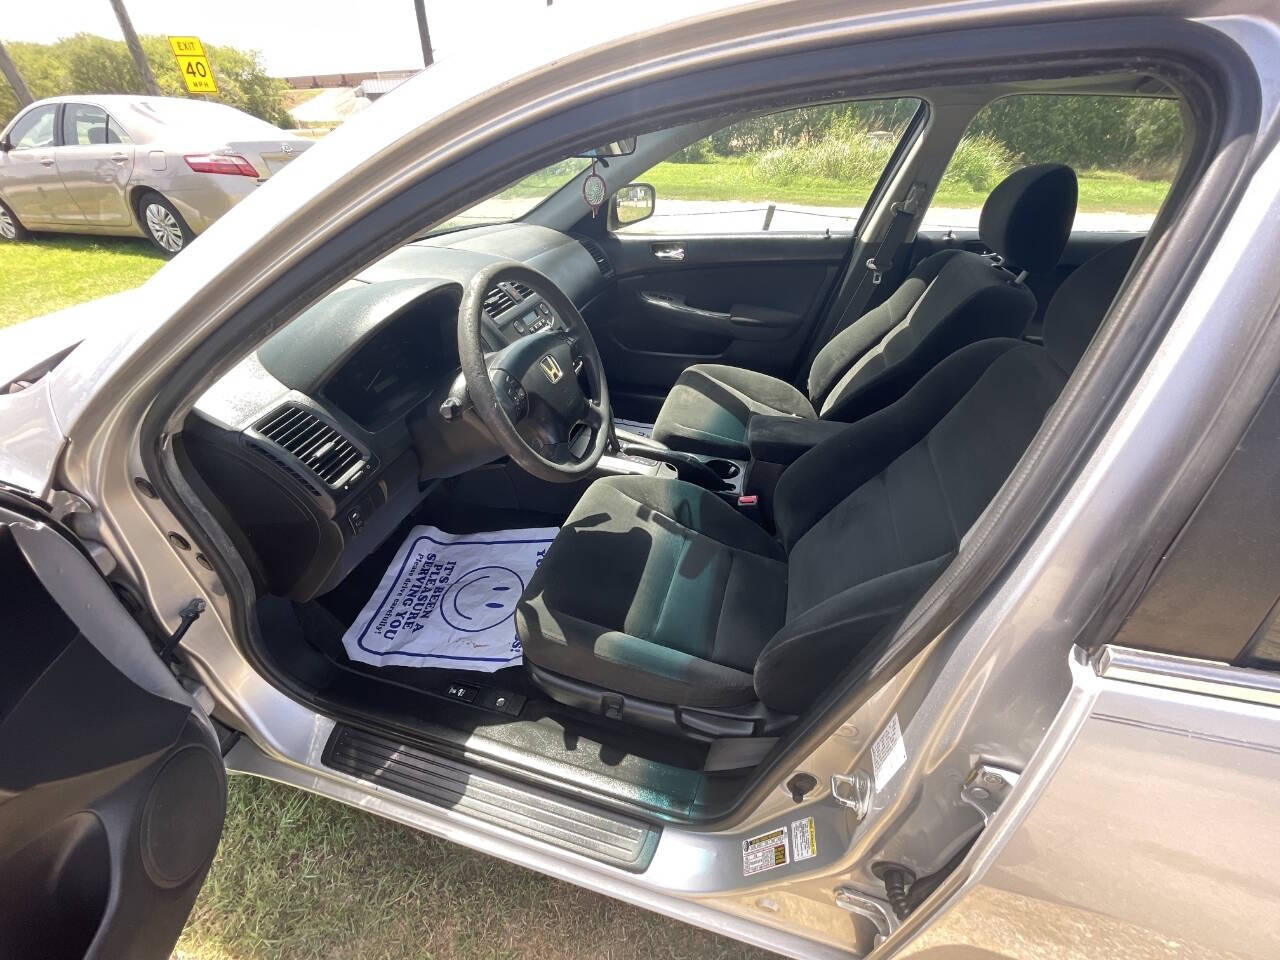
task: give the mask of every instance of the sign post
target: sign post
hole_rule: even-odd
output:
[[[177,62],[180,73],[188,91],[192,93],[217,93],[217,88],[209,62],[197,37],[168,37],[169,44]]]

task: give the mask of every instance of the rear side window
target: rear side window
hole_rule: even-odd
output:
[[[676,235],[753,233],[763,231],[852,233],[860,214],[921,102],[912,97],[799,108],[736,122],[679,151],[635,179],[653,185],[656,195],[653,217],[618,229],[630,233]]]
[[[124,143],[130,142],[127,136],[102,108],[86,104],[71,103],[65,106],[63,114],[63,145],[67,146]]]
[[[1014,95],[990,103],[973,118],[946,170],[923,221],[922,229],[976,229],[981,207],[993,188],[1008,174],[1029,164],[1056,162],[1073,166],[1079,179],[1079,202],[1073,229],[1078,232],[1147,232],[1167,193],[1182,158],[1183,128],[1179,103],[1171,99],[1126,96]]]
[[[49,147],[54,146],[56,105],[47,105],[33,110],[19,119],[9,134],[10,143],[14,149],[28,149]]]

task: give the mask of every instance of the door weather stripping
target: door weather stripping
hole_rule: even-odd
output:
[[[990,823],[991,818],[1018,781],[1019,774],[1005,769],[981,763],[970,774],[961,788],[961,799],[977,809],[982,815],[984,826]]]
[[[852,810],[858,821],[862,821],[870,810],[872,793],[872,783],[870,775],[860,769],[854,771],[852,775],[833,775],[831,779],[831,790],[833,798],[840,804]]]

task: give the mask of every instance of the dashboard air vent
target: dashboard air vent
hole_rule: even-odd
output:
[[[506,289],[500,286],[495,286],[486,296],[484,300],[484,310],[491,318],[495,318],[516,305],[516,301]]]
[[[602,277],[609,279],[614,278],[615,272],[602,247],[593,239],[582,236],[574,237],[587,251],[596,263]]]
[[[525,284],[517,281],[510,284],[510,287],[519,298],[522,301],[529,298],[533,292],[531,288]]]
[[[274,411],[254,426],[257,432],[289,454],[330,488],[340,488],[354,476],[366,462],[365,458],[354,444],[335,428],[305,408],[291,404]]]

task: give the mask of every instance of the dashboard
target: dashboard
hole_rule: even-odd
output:
[[[179,453],[200,492],[248,559],[260,588],[301,601],[327,591],[387,537],[419,503],[433,480],[455,476],[501,457],[503,453],[474,412],[447,421],[440,406],[462,388],[456,327],[462,292],[473,274],[497,260],[515,260],[539,270],[581,309],[607,289],[611,274],[598,252],[566,234],[533,225],[504,223],[413,242],[385,257],[299,315],[232,368],[200,398],[183,427]],[[481,334],[493,350],[562,322],[548,303],[523,284],[501,283],[487,293]]]

